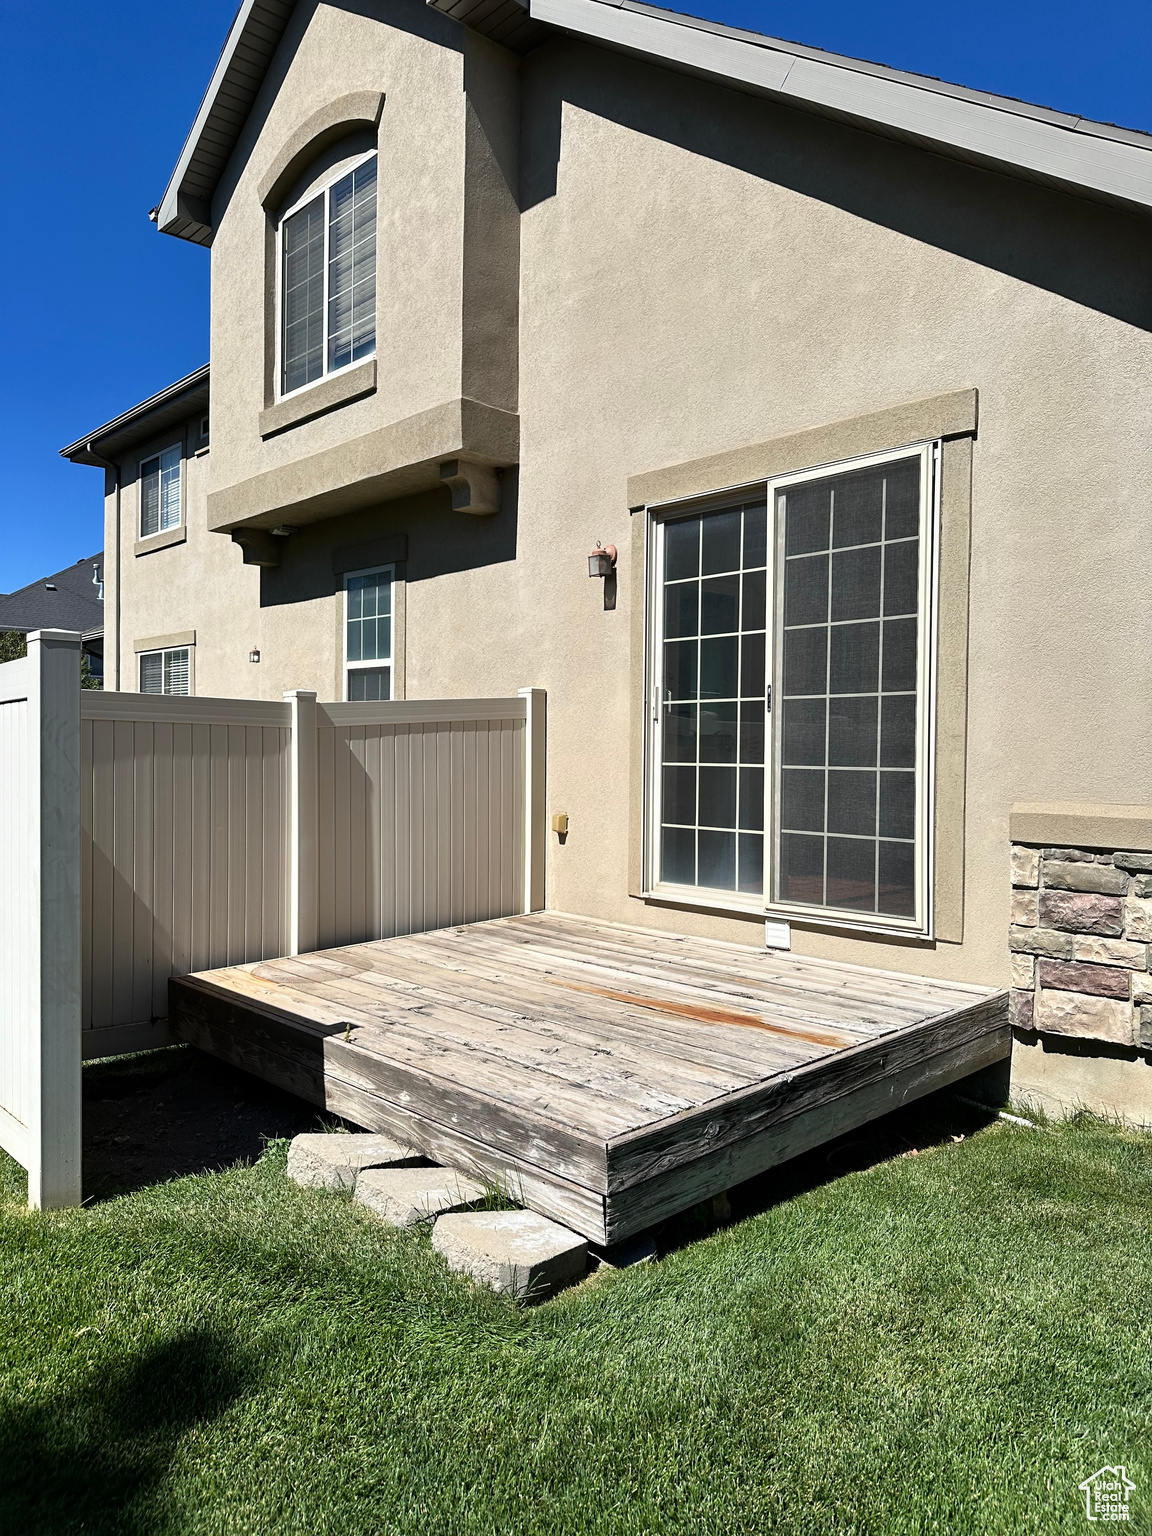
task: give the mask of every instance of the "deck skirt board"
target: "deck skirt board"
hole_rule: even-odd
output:
[[[820,1145],[906,1103],[1003,1059],[1010,1050],[1010,1032],[1006,1026],[929,1059],[859,1086],[836,1099],[762,1128],[748,1136],[656,1173],[645,1180],[609,1194],[608,1242],[620,1241],[681,1210]]]
[[[434,1157],[498,1182],[518,1199],[600,1242],[618,1239],[1009,1052],[1005,993],[884,973],[548,913],[500,920],[228,968],[170,982],[172,1033],[370,1129],[402,1137]]]
[[[368,1051],[343,1038],[339,1028],[324,1034],[312,1030],[286,1034],[281,1017],[271,1017],[267,1004],[247,999],[240,1003],[201,978],[185,978],[173,985],[181,998],[176,1032],[193,1042],[188,1021],[194,1012],[205,1039],[242,1038],[253,1061],[271,1055],[288,1064],[301,1081],[323,1081],[330,1075],[395,1105],[419,1105],[421,1113],[444,1127],[456,1126],[498,1149],[553,1168],[560,1176],[602,1184],[605,1179],[605,1137],[582,1133],[550,1111],[548,1104],[512,1105],[490,1095],[474,1082],[464,1085],[389,1056]],[[323,1104],[323,1095],[307,1094]]]
[[[980,1009],[914,1026],[876,1045],[844,1051],[802,1070],[782,1075],[702,1106],[703,1113],[674,1116],[664,1123],[628,1133],[609,1142],[609,1190],[628,1187],[691,1161],[694,1157],[752,1137],[767,1124],[776,1125],[904,1071],[908,1071],[954,1047],[963,1047],[1003,1027],[1006,1012],[1002,1003],[992,999]]]

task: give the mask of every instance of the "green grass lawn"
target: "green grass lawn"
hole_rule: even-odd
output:
[[[1149,1531],[1152,1492],[1152,1139],[1089,1121],[1029,1131],[949,1108],[926,1149],[834,1178],[818,1155],[772,1205],[768,1182],[742,1196],[743,1220],[695,1239],[683,1223],[657,1265],[600,1273],[552,1302],[523,1312],[447,1273],[425,1234],[394,1234],[339,1195],[297,1190],[284,1179],[285,1142],[274,1142],[256,1163],[160,1183],[70,1213],[28,1214],[15,1164],[0,1170],[0,1533],[307,1533],[638,1533],[1040,1532],[1089,1530],[1077,1484],[1103,1464],[1122,1462],[1137,1485],[1128,1529]]]

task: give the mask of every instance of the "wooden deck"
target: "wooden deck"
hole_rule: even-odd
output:
[[[373,1130],[392,1133],[439,1161],[497,1176],[518,1199],[600,1243],[613,1243],[870,1119],[1006,1057],[1010,1048],[1006,994],[545,912],[202,973],[170,982],[170,1022],[174,1035]]]

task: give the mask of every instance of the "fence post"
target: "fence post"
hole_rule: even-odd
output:
[[[526,913],[542,910],[545,905],[546,855],[546,690],[530,687],[517,690],[526,703],[524,782],[524,865],[522,910]]]
[[[26,872],[26,899],[33,904],[35,956],[28,956],[37,1006],[26,1023],[40,1028],[30,1056],[31,1078],[28,1105],[28,1196],[30,1206],[48,1209],[81,1204],[81,862],[80,793],[80,634],[44,628],[27,634],[29,670],[29,766],[31,867]]]
[[[318,815],[317,792],[317,695],[314,691],[292,690],[283,694],[291,709],[289,827],[289,955],[313,952],[318,947]]]

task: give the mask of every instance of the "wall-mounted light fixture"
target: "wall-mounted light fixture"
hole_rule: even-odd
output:
[[[249,661],[254,664],[259,663],[261,658],[261,654],[259,649],[253,648],[249,654]]]
[[[617,562],[618,553],[615,545],[602,546],[598,540],[594,550],[589,553],[588,560],[588,568],[589,576],[593,578],[606,578],[612,575]]]
[[[617,585],[616,568],[618,553],[616,547],[611,544],[604,546],[598,541],[596,547],[588,555],[588,569],[590,577],[604,579],[603,606],[605,611],[615,610],[616,605],[616,589]]]

